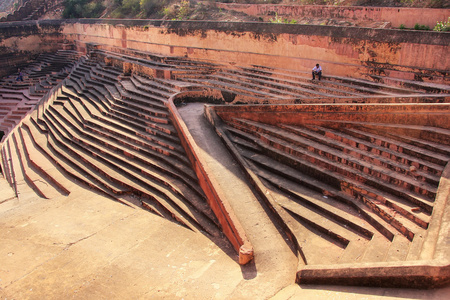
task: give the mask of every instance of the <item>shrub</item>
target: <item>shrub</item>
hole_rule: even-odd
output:
[[[404,24],[400,24],[399,29],[403,29],[402,30],[406,29],[406,26]]]
[[[163,9],[162,13],[166,19],[175,19],[176,15],[176,11],[174,6],[168,6]]]
[[[439,22],[437,22],[436,26],[432,29],[435,31],[450,31],[450,18],[449,16],[447,21]]]
[[[289,21],[289,20],[285,18],[286,19],[284,19],[280,17],[279,17],[277,13],[275,13],[275,17],[274,18],[270,18],[269,21],[269,22],[274,23],[279,23],[292,24],[296,24],[297,22],[297,21],[293,19]]]
[[[183,0],[178,4],[176,4],[168,6],[163,9],[162,13],[167,19],[178,20],[182,20],[188,17],[192,10],[191,10],[189,1],[185,0]]]
[[[430,29],[429,27],[425,25],[421,25],[417,23],[416,23],[414,27],[415,30],[430,30]]]
[[[189,1],[185,0],[182,0],[180,4],[180,6],[177,15],[177,19],[180,20],[181,20],[187,17],[189,14],[191,10]]]

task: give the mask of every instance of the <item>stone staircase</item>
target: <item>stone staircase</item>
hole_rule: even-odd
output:
[[[24,81],[16,81],[17,74],[12,75],[4,78],[0,81],[0,129],[6,134],[10,132],[20,120],[34,108],[42,97],[48,93],[51,89],[62,81],[69,73],[74,64],[78,59],[80,54],[74,51],[62,51],[56,53],[40,55],[34,62],[22,69]]]
[[[415,102],[430,98],[430,102],[448,102],[449,89],[447,85],[443,85],[394,79],[378,76],[376,81],[342,77],[327,75],[323,76],[321,81],[311,79],[311,74],[298,71],[273,69],[259,66],[250,67],[236,67],[232,69],[218,69],[212,74],[186,72],[173,75],[176,80],[186,81],[220,90],[233,95],[231,103],[251,102],[256,103],[274,103],[282,101],[288,103],[304,103],[325,102],[340,103],[349,102],[354,103],[383,102],[383,98],[391,100],[397,98],[407,102]],[[388,85],[381,82],[395,82],[396,84]]]
[[[18,128],[14,135],[26,135],[27,148],[35,148],[46,158],[46,162],[62,173],[59,177],[67,176],[115,199],[127,203],[129,196],[139,197],[143,207],[161,216],[174,221],[195,231],[201,231],[213,236],[219,236],[220,233],[216,218],[208,206],[203,193],[198,184],[195,172],[191,168],[175,130],[168,117],[168,111],[164,103],[171,92],[176,92],[172,88],[156,82],[143,88],[139,88],[139,82],[150,81],[139,76],[125,77],[120,72],[89,60],[79,62],[63,85],[57,90],[53,103],[44,109],[40,107]],[[22,173],[26,182],[34,182],[26,172],[26,166],[14,173]],[[39,196],[48,197],[38,188],[31,185]],[[24,151],[23,159],[17,163],[22,167],[27,160]],[[150,88],[159,90],[159,94],[147,92]],[[45,165],[37,167],[38,171],[45,169]],[[46,173],[41,173],[42,177],[47,177]]]
[[[426,107],[412,111],[406,105],[388,112],[376,106],[372,109],[361,107],[359,112],[347,112],[345,106],[330,106],[329,111],[313,113],[314,108],[296,111],[295,115],[298,121],[276,121],[265,118],[264,109],[253,111],[253,107],[241,106],[239,110],[227,111],[227,107],[219,108],[218,115],[222,117],[224,124],[218,127],[232,144],[247,171],[258,176],[261,186],[274,200],[273,204],[298,241],[306,265],[333,265],[353,263],[408,261],[430,259],[428,251],[422,252],[423,243],[437,244],[437,237],[428,236],[428,229],[434,213],[434,207],[443,205],[441,198],[439,204],[436,197],[441,176],[450,159],[450,132],[448,128],[448,106],[430,112]],[[434,126],[428,124],[420,117],[432,114],[443,120]],[[272,107],[272,113],[283,114],[283,108]],[[286,113],[295,114],[286,109]]]

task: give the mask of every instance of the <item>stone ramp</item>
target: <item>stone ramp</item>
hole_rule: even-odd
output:
[[[239,291],[235,291],[232,297],[237,298],[247,298],[252,288],[265,290],[268,295],[274,294],[283,287],[295,281],[292,274],[297,269],[297,260],[295,247],[287,243],[281,229],[276,225],[270,211],[255,194],[251,187],[247,185],[245,176],[234,159],[222,145],[220,139],[203,116],[203,103],[192,103],[178,109],[196,145],[198,158],[208,172],[208,176],[215,185],[216,190],[220,190],[222,199],[230,204],[255,250],[254,262],[243,267],[244,276],[248,279],[248,283],[242,284]]]

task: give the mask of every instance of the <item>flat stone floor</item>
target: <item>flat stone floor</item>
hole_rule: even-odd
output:
[[[236,254],[227,243],[215,243],[208,238],[139,208],[130,207],[83,188],[76,188],[68,197],[60,196],[49,200],[40,198],[30,192],[23,192],[17,199],[4,178],[0,175],[0,299],[241,299],[450,299],[450,287],[432,290],[394,289],[330,286],[296,285],[290,278],[284,285],[272,290],[264,280],[270,280],[270,273],[277,270],[259,262],[253,265],[258,276],[248,276],[250,267],[242,267],[237,264]],[[198,118],[198,108],[192,110],[194,118]]]
[[[226,247],[221,248],[205,237],[140,209],[135,209],[86,190],[77,192],[77,196],[62,197],[49,200],[33,197],[21,196],[16,198],[5,179],[0,177],[0,299],[245,299],[233,297],[237,290],[246,283],[242,270],[233,258],[226,252],[231,250]],[[369,288],[329,286],[299,286],[291,283],[274,295],[266,295],[265,290],[254,287],[247,294],[249,299],[448,299],[450,287],[436,290],[416,290]]]

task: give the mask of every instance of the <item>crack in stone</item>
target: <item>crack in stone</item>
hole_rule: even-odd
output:
[[[8,198],[0,202],[0,204],[2,204],[8,201],[13,200],[18,198],[14,196],[9,198]]]

